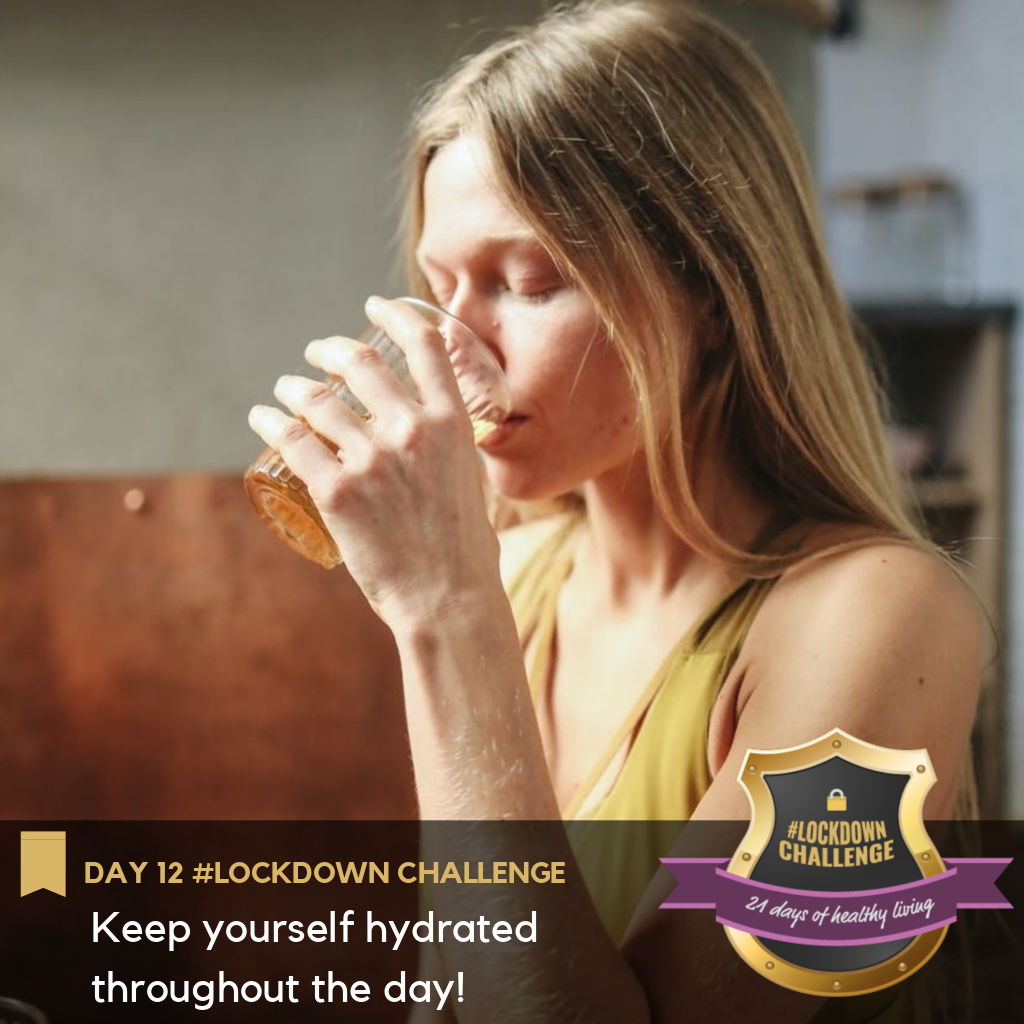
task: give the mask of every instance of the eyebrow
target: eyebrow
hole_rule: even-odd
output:
[[[534,233],[524,231],[495,235],[486,235],[475,240],[474,248],[478,251],[485,253],[495,250],[500,250],[522,245],[548,253],[546,249]],[[442,267],[441,263],[432,257],[424,250],[421,240],[414,253],[417,262],[422,266]]]

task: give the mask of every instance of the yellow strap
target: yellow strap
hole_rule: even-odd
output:
[[[696,620],[669,652],[648,684],[641,693],[602,755],[596,762],[566,808],[564,818],[570,820],[574,818],[594,787],[604,775],[612,761],[653,703],[675,664],[682,655],[690,653],[695,638],[709,620],[718,614],[723,606],[751,581],[745,578],[726,588],[705,614]]]
[[[542,541],[539,547],[524,563],[509,583],[508,595],[514,611],[522,646],[525,647],[537,625],[540,612],[546,602],[550,582],[549,575],[552,559],[556,559],[559,551],[567,542],[580,521],[579,517],[571,516]]]
[[[545,581],[548,586],[539,605],[533,638],[536,645],[534,654],[528,674],[529,688],[534,702],[538,700],[550,672],[552,649],[554,641],[557,621],[557,607],[562,587],[571,570],[573,562],[573,552],[570,545],[569,550],[563,552],[551,573],[547,575]]]

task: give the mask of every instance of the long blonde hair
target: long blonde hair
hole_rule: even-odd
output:
[[[713,529],[695,497],[693,482],[701,451],[714,438],[763,495],[792,518],[861,524],[873,532],[920,541],[918,531],[903,509],[885,449],[881,393],[828,267],[808,167],[776,87],[749,48],[714,20],[685,5],[632,0],[622,3],[585,3],[555,10],[538,23],[462,62],[428,93],[413,122],[409,152],[406,236],[413,288],[430,295],[413,257],[423,224],[422,180],[434,152],[460,134],[479,134],[488,146],[500,190],[569,276],[591,297],[629,373],[638,399],[649,478],[661,513],[682,538],[699,550],[753,576],[772,574],[788,563],[784,556],[756,555],[732,546]]]

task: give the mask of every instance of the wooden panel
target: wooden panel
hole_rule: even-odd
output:
[[[35,819],[101,818],[302,819],[410,817],[413,802],[397,660],[389,635],[367,606],[343,569],[327,572],[291,553],[270,534],[250,508],[237,477],[184,476],[136,480],[0,481],[0,817]],[[128,511],[124,496],[135,487],[146,499],[141,511]]]

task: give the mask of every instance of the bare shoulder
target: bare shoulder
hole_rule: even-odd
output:
[[[743,651],[735,695],[734,740],[748,747],[797,745],[838,726],[867,741],[898,748],[928,748],[941,783],[929,798],[929,816],[945,816],[951,809],[960,767],[970,736],[980,684],[982,616],[967,586],[944,558],[909,543],[860,538],[855,545],[805,559],[779,579],[756,616]]]
[[[822,629],[836,639],[863,631],[879,636],[901,634],[906,642],[915,640],[947,646],[969,645],[978,648],[981,616],[968,587],[950,564],[932,551],[904,542],[844,535],[842,530],[823,528],[823,533],[809,539],[811,545],[826,544],[823,554],[812,555],[786,572],[773,589],[751,631],[752,639],[771,630],[777,646],[780,639],[812,636]]]
[[[558,512],[532,519],[499,532],[500,552],[500,567],[502,582],[507,589],[532,555],[551,537],[575,518],[575,514],[568,512]]]

